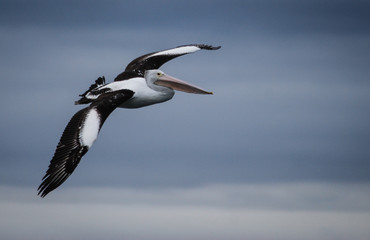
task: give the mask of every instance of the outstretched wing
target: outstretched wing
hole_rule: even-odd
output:
[[[214,47],[210,45],[198,44],[191,44],[189,45],[185,45],[174,48],[156,52],[150,53],[139,57],[130,62],[127,66],[124,72],[120,73],[115,79],[114,81],[120,81],[128,79],[134,77],[144,77],[145,70],[156,69],[160,67],[165,63],[177,57],[204,49],[207,50],[216,50],[220,48],[220,46]]]
[[[81,159],[86,153],[95,141],[100,130],[104,122],[113,110],[121,104],[131,98],[134,93],[130,90],[122,90],[105,94],[104,94],[96,100],[88,107],[81,110],[74,115],[66,127],[58,144],[54,155],[38,189],[38,195],[44,197],[63,183],[72,173],[79,163]]]

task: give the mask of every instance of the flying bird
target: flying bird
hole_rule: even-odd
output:
[[[82,158],[94,143],[103,124],[112,111],[118,108],[138,108],[167,101],[171,99],[174,95],[176,90],[190,93],[201,94],[212,94],[212,92],[207,91],[166,74],[158,69],[166,62],[180,56],[202,50],[216,50],[220,48],[202,44],[191,44],[156,52],[150,53],[139,57],[130,62],[122,73],[117,76],[112,83],[105,84],[105,77],[99,77],[90,87],[87,91],[80,95],[80,99],[74,104],[90,104],[89,106],[78,111],[70,120],[65,129],[57,146],[53,157],[38,189],[38,195],[44,197],[49,193],[61,185],[73,172]]]

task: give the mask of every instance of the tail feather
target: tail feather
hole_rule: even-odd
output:
[[[105,85],[105,77],[103,76],[101,77],[99,77],[96,81],[95,79],[95,83],[90,86],[89,89],[82,94],[78,95],[81,97],[78,101],[75,101],[76,106],[77,105],[82,104],[87,104],[92,102],[92,100],[87,98],[86,97],[87,94],[93,90],[101,86]]]

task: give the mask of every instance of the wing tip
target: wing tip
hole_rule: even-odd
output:
[[[57,187],[55,187],[52,186],[52,182],[50,180],[50,175],[48,173],[42,178],[42,182],[39,186],[37,190],[39,192],[36,194],[42,198],[43,198]]]
[[[38,191],[37,195],[41,197],[42,198],[43,198],[51,191],[47,191],[46,187],[43,183],[38,187],[37,191]]]
[[[221,46],[215,46],[203,44],[202,44],[198,46],[202,49],[209,50],[217,50],[221,48]]]
[[[41,197],[42,198],[43,198],[49,193],[41,192],[43,191],[39,191],[37,195]]]
[[[192,46],[200,48],[198,49],[209,50],[217,50],[221,48],[221,46],[214,46],[206,44],[189,44],[185,45],[182,45],[177,47],[181,47]]]
[[[55,174],[53,178],[49,178],[52,176],[48,174],[46,179],[43,178],[43,180],[38,189],[37,188],[38,194],[36,194],[42,198],[43,198],[51,192],[53,191],[65,182],[65,180],[72,174],[64,174],[56,179],[54,178],[55,176]]]

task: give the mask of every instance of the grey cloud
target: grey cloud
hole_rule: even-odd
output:
[[[137,110],[117,110],[107,121],[96,143],[65,186],[95,185],[154,186],[192,186],[206,183],[314,180],[343,181],[368,181],[369,177],[368,122],[368,69],[366,60],[369,52],[366,25],[358,24],[361,34],[343,30],[339,36],[332,32],[311,34],[310,30],[297,35],[274,31],[255,25],[255,21],[246,21],[250,27],[240,30],[246,16],[233,5],[228,5],[225,11],[215,8],[215,12],[220,11],[229,18],[215,18],[217,30],[188,22],[187,27],[177,29],[166,24],[159,30],[152,26],[132,28],[89,26],[82,27],[48,28],[40,22],[24,24],[20,13],[18,26],[4,20],[1,26],[1,77],[3,81],[1,88],[1,108],[6,114],[0,121],[2,164],[0,179],[2,184],[37,185],[46,168],[65,125],[79,108],[72,103],[98,76],[105,75],[108,81],[114,78],[130,60],[142,54],[191,42],[201,42],[223,45],[219,51],[192,54],[168,63],[162,69],[170,74],[216,92],[214,96],[197,96],[178,93],[172,101],[159,105]],[[287,13],[296,8],[299,14],[304,7],[286,2],[279,6],[267,2],[258,5],[261,10],[259,17],[273,18],[267,12],[288,7]],[[315,3],[308,10],[311,15],[318,8],[331,9],[329,2]],[[293,32],[297,29],[286,23],[286,18],[277,17],[271,24],[281,24]],[[340,16],[327,10],[323,10],[327,22]],[[362,14],[357,3],[347,9],[360,14],[353,19],[360,19]],[[341,11],[349,4],[342,2],[332,7]],[[301,22],[303,18],[291,13],[286,16]],[[242,7],[253,3],[233,2]],[[199,13],[195,18],[208,20]],[[47,19],[47,7],[36,11],[44,11]],[[183,15],[178,15],[179,19],[187,20]],[[173,6],[179,9],[185,4]],[[49,25],[54,23],[51,15]],[[68,11],[66,6],[59,11]]]
[[[369,214],[369,184],[288,183],[280,184],[212,185],[195,188],[185,188],[149,189],[141,190],[129,188],[78,188],[70,189],[63,193],[58,192],[46,199],[39,199],[32,195],[33,189],[0,187],[0,206],[5,217],[0,219],[0,234],[1,238],[22,239],[26,236],[30,239],[48,238],[59,239],[71,238],[78,239],[120,239],[128,236],[132,239],[197,239],[202,238],[223,239],[227,238],[236,239],[252,238],[263,239],[335,239],[339,237],[352,237],[365,240],[370,233],[368,228]]]
[[[281,35],[293,33],[305,34],[310,33],[332,33],[336,34],[351,33],[369,34],[367,20],[367,15],[370,5],[365,1],[271,1],[207,1],[165,1],[160,4],[149,1],[63,1],[52,2],[48,1],[1,1],[1,21],[3,25],[18,26],[43,26],[53,28],[92,28],[111,28],[124,27],[130,29],[153,27],[160,31],[166,28],[177,29],[175,28],[199,30],[204,29],[223,32],[220,34],[228,34],[235,29],[243,31],[250,29],[261,32],[271,32],[277,35]]]

